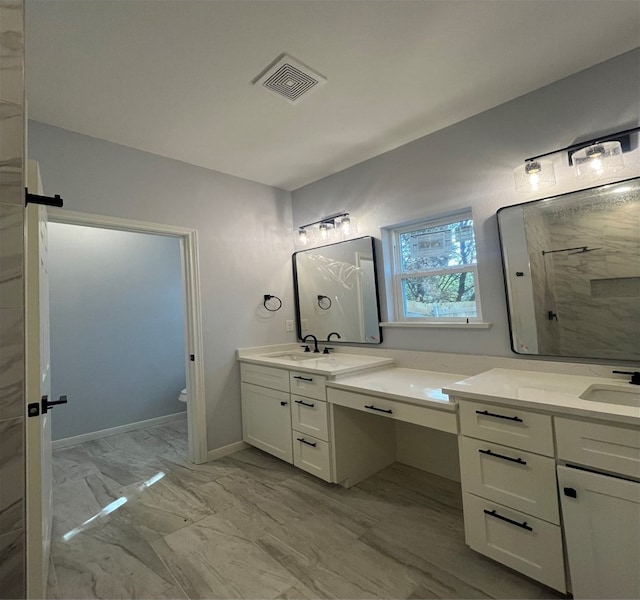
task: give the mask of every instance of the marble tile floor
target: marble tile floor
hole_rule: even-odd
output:
[[[562,596],[471,551],[464,545],[460,485],[397,463],[349,490],[325,483],[256,449],[249,449],[201,466],[186,462],[186,421],[178,421],[54,451],[54,523],[48,598],[344,598],[557,598]]]

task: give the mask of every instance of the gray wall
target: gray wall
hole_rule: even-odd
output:
[[[25,115],[23,75],[24,63],[24,4],[22,0],[3,0],[0,4],[0,598],[25,598],[25,529],[24,518],[25,470],[24,371],[23,223],[24,215],[24,139]]]
[[[179,238],[50,222],[49,229],[50,322],[52,398],[67,394],[71,404],[55,409],[52,418],[52,439],[60,439],[184,411],[187,407],[176,399],[185,384],[184,309],[180,242]]]
[[[588,183],[580,185],[566,164],[566,154],[553,156],[558,183],[545,194],[521,194],[515,191],[512,172],[527,157],[564,147],[580,139],[589,139],[601,134],[640,125],[638,94],[640,87],[640,50],[634,50],[423,138],[297,190],[292,193],[295,226],[314,221],[323,216],[346,210],[358,218],[359,234],[380,237],[380,227],[437,215],[472,206],[476,230],[480,294],[484,319],[494,324],[489,330],[397,329],[385,328],[383,347],[458,353],[511,356],[502,270],[495,213],[500,207],[587,187]],[[636,163],[617,174],[617,180],[640,174],[637,149],[632,156],[625,155],[626,161]]]
[[[209,451],[242,439],[241,422],[239,370],[235,357],[235,348],[295,341],[295,333],[285,333],[285,319],[294,319],[290,255],[293,251],[290,193],[284,191],[35,122],[29,122],[29,156],[40,163],[43,183],[48,193],[62,195],[66,209],[198,229],[199,240],[208,444]],[[266,315],[260,310],[265,292],[275,294],[283,300],[283,309]]]

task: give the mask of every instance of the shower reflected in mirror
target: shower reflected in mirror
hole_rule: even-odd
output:
[[[544,199],[502,208],[497,212],[508,304],[512,347],[515,352],[522,354],[625,360],[640,360],[640,177]]]

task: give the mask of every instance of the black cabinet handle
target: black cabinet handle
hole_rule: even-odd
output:
[[[61,395],[58,401],[49,401],[47,395],[43,395],[41,398],[41,413],[43,414],[47,413],[48,409],[56,405],[65,404],[68,402],[67,395]]]
[[[313,378],[309,378],[301,376],[294,376],[294,378],[299,380],[311,382],[313,381]]]
[[[298,441],[310,446],[315,447],[317,446],[317,444],[313,442],[310,442],[306,440],[303,438],[297,438],[297,442]]]
[[[564,495],[565,495],[572,498],[577,498],[577,492],[574,488],[568,487],[564,487],[563,489]]]
[[[486,410],[482,411],[475,410],[476,414],[487,416],[504,419],[509,420],[516,422],[523,422],[523,419],[520,418],[516,416],[511,417],[494,413],[492,413]]]
[[[390,409],[385,409],[377,407],[376,407],[373,405],[365,405],[365,408],[382,412],[389,414],[391,414],[394,412]]]
[[[288,404],[288,402],[286,401],[281,401],[280,404],[282,406],[287,406]]]
[[[301,404],[301,405],[309,407],[313,407],[316,405],[313,403],[308,403],[301,400],[295,400],[295,403]]]
[[[534,531],[530,526],[528,526],[527,522],[520,523],[516,521],[506,517],[499,514],[494,510],[489,511],[485,509],[483,512],[488,515],[509,523],[516,526],[529,531]]]
[[[478,452],[484,454],[494,457],[513,462],[517,463],[521,465],[526,465],[527,462],[520,458],[514,458],[501,454],[495,453],[489,449],[487,450],[479,449]]]

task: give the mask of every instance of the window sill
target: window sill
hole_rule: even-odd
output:
[[[468,323],[464,322],[403,322],[381,322],[380,327],[405,328],[441,328],[452,329],[456,328],[465,329],[489,329],[493,323],[487,322],[472,322]]]

